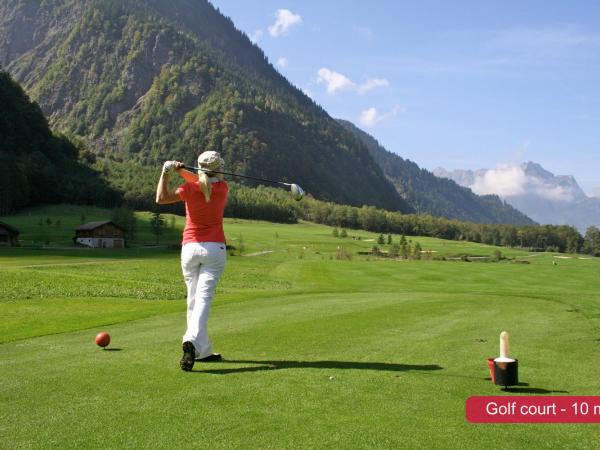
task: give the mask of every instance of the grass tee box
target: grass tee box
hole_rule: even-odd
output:
[[[465,401],[469,396],[503,394],[489,379],[486,358],[498,356],[498,333],[506,328],[511,334],[511,353],[519,359],[519,378],[522,384],[511,388],[510,395],[600,395],[600,293],[600,262],[596,259],[562,259],[554,266],[552,253],[533,256],[513,249],[509,255],[530,260],[530,264],[398,260],[371,258],[335,259],[338,245],[354,253],[371,247],[377,234],[348,231],[362,240],[334,238],[331,228],[312,224],[285,225],[227,219],[225,229],[231,243],[245,247],[241,256],[231,256],[213,304],[210,330],[215,349],[223,353],[226,362],[197,364],[191,374],[179,370],[180,338],[184,328],[185,294],[177,252],[165,248],[86,251],[47,249],[0,250],[0,366],[0,448],[459,448],[478,449],[499,445],[503,448],[594,448],[598,437],[594,425],[473,425],[465,420]],[[413,237],[409,238],[443,254],[491,254],[494,247]],[[111,334],[110,352],[98,348],[93,339],[103,329]]]

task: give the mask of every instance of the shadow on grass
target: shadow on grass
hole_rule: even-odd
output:
[[[107,351],[111,352],[122,351],[122,348],[104,348],[103,351]]]
[[[542,388],[529,387],[529,383],[520,382],[515,386],[501,388],[503,392],[517,393],[532,394],[541,394],[564,393],[568,393],[568,391],[562,390],[550,390]],[[483,378],[486,380],[491,381],[491,378]],[[502,387],[499,384],[498,387]]]
[[[428,365],[418,365],[387,363],[369,362],[322,361],[289,361],[267,360],[225,360],[221,363],[240,364],[250,364],[259,366],[201,370],[196,372],[216,374],[226,374],[263,371],[283,369],[302,369],[306,368],[321,369],[356,369],[363,370],[396,371],[422,371],[443,370],[441,366],[432,364]],[[201,362],[197,367],[203,364]]]
[[[506,387],[501,390],[505,392],[515,393],[538,394],[549,394],[564,393],[568,393],[568,391],[562,390],[550,390],[541,388],[529,387]]]

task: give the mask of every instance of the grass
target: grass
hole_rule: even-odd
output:
[[[513,389],[512,395],[599,395],[600,357],[600,259],[558,259],[549,253],[533,256],[517,249],[500,249],[507,257],[529,260],[530,264],[447,261],[403,261],[362,257],[355,254],[373,247],[374,233],[348,231],[362,240],[332,238],[331,228],[308,223],[285,225],[228,219],[225,232],[233,246],[243,240],[246,256],[230,256],[211,312],[210,331],[216,350],[226,355],[223,363],[197,364],[191,374],[179,371],[180,339],[184,326],[184,294],[177,252],[163,248],[89,251],[65,249],[0,249],[0,366],[0,448],[474,448],[595,448],[598,434],[594,425],[475,425],[465,422],[464,402],[471,395],[503,395],[487,378],[486,357],[497,355],[499,331],[510,330],[513,353],[520,359],[520,386]],[[440,255],[491,255],[496,247],[426,238],[409,238]],[[105,328],[112,336],[111,351],[103,351],[94,345],[94,335]],[[352,260],[335,260],[338,245],[355,255]]]

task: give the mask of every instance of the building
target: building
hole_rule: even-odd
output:
[[[83,224],[76,228],[76,235],[74,239],[74,244],[95,248],[123,248],[125,245],[125,239],[127,230],[111,221],[96,221]]]
[[[0,246],[18,246],[18,235],[20,234],[19,230],[10,225],[0,221]]]

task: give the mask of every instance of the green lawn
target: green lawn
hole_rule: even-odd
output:
[[[20,241],[23,246],[43,246],[47,247],[66,246],[72,246],[72,240],[75,235],[75,228],[84,223],[95,221],[111,220],[112,211],[108,209],[95,207],[74,205],[49,205],[25,209],[14,215],[7,217],[0,217],[0,221],[4,221],[17,228],[21,232]],[[137,227],[132,245],[137,246],[152,245],[156,244],[156,237],[153,233],[149,223],[150,213],[144,212],[135,212]],[[175,243],[179,242],[181,235],[180,231],[184,224],[186,218],[170,214],[163,214],[165,226],[159,239],[159,243]]]
[[[178,365],[185,306],[178,252],[165,249],[88,250],[56,249],[0,249],[0,448],[473,448],[596,448],[598,425],[477,425],[466,423],[464,407],[468,396],[504,394],[488,380],[486,357],[497,356],[499,331],[510,331],[513,354],[519,358],[521,386],[513,387],[512,395],[600,395],[600,260],[571,255],[530,254],[516,249],[500,249],[510,259],[495,263],[451,261],[409,261],[382,259],[356,255],[373,247],[377,234],[348,230],[357,239],[332,237],[331,228],[308,223],[285,225],[228,219],[225,230],[230,244],[246,247],[243,256],[231,256],[214,302],[210,324],[215,349],[225,354],[226,362],[196,365],[192,373],[181,372]],[[413,237],[409,238],[440,256],[492,254],[496,247]],[[110,331],[112,351],[101,351],[93,342],[100,329]],[[340,245],[353,255],[352,261],[335,259]]]

